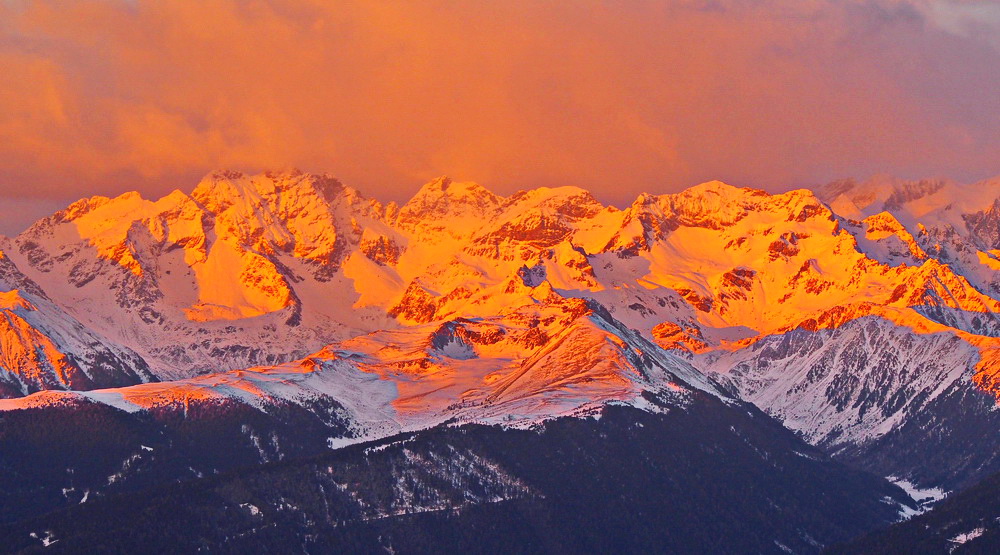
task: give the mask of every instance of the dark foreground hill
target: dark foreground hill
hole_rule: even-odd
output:
[[[433,552],[753,552],[757,553],[812,552],[895,521],[906,494],[886,481],[836,463],[751,406],[727,404],[707,396],[684,408],[657,413],[609,405],[592,418],[566,418],[547,422],[539,430],[517,430],[491,426],[441,427],[341,449],[331,453],[91,500],[86,503],[0,528],[0,543],[7,551],[56,553],[131,552]]]
[[[829,551],[839,554],[887,554],[891,553],[922,554],[950,553],[959,554],[991,554],[1000,553],[1000,474],[995,474],[976,485],[949,497],[938,504],[933,510],[909,520],[870,534],[850,544],[837,546]]]

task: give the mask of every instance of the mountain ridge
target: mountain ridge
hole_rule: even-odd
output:
[[[666,195],[642,194],[624,210],[599,203],[589,192],[574,187],[542,188],[500,196],[479,185],[441,177],[423,186],[408,203],[383,205],[330,177],[293,171],[252,176],[222,171],[207,175],[190,194],[175,191],[153,202],[136,193],[80,200],[0,245],[40,294],[90,332],[136,354],[150,369],[130,387],[0,401],[6,411],[61,399],[87,399],[134,411],[189,398],[191,392],[261,408],[276,400],[328,399],[345,407],[379,395],[376,412],[397,414],[374,426],[381,431],[406,429],[398,414],[418,415],[412,426],[433,426],[465,413],[474,422],[497,422],[492,415],[511,414],[504,401],[523,408],[524,423],[578,413],[607,403],[638,402],[637,391],[672,392],[673,378],[722,398],[749,400],[811,441],[846,451],[876,449],[887,429],[917,418],[918,407],[943,406],[954,396],[980,396],[971,411],[941,416],[964,422],[992,421],[986,398],[1000,398],[999,254],[990,226],[999,198],[980,198],[949,182],[876,182],[867,198],[853,182],[776,194],[714,181]],[[815,338],[783,365],[824,359],[823,348],[851,342],[851,331],[874,318],[895,352],[892,363],[864,362],[824,392],[804,374],[778,374],[767,354],[789,334]],[[913,362],[911,344],[933,345],[942,333],[962,356],[948,377]],[[922,475],[902,460],[879,462],[897,476],[932,485],[965,483],[972,476]],[[316,375],[365,377],[362,389],[336,380],[317,388],[288,377]],[[807,424],[786,408],[800,403],[830,417]],[[929,433],[912,436],[914,444],[935,453],[941,443]],[[96,389],[41,381],[34,389]],[[961,189],[961,202],[942,204],[940,195]],[[578,360],[577,373],[563,374],[565,360]],[[990,194],[1000,180],[970,186]],[[994,465],[983,446],[981,474]],[[404,343],[415,358],[397,357]],[[417,344],[400,338],[424,334]],[[290,388],[270,390],[289,378]],[[740,363],[754,371],[732,372]]]

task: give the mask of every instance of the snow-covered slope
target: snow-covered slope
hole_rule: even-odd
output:
[[[879,176],[862,184],[849,180],[829,184],[818,190],[818,196],[829,204],[861,242],[868,243],[861,236],[882,244],[881,248],[913,253],[914,257],[921,260],[929,255],[948,265],[982,290],[996,296],[1000,291],[1000,261],[1000,177],[969,185],[961,185],[945,180],[906,181]],[[884,220],[892,220],[891,230],[884,224]]]
[[[910,413],[919,411],[938,396],[970,379],[979,357],[976,349],[953,334],[945,332],[920,334],[877,316],[867,316],[849,321],[837,328],[810,330],[799,328],[760,340],[741,350],[706,356],[708,368],[715,368],[731,382],[744,398],[764,407],[793,430],[800,432],[813,443],[836,448],[841,444],[871,441],[897,427]]]
[[[346,254],[357,248],[364,236],[382,231],[382,207],[329,177],[287,173],[248,177],[230,171],[208,175],[190,195],[176,191],[154,202],[129,192],[114,199],[96,197],[79,201],[63,211],[40,221],[16,238],[10,253],[20,267],[66,310],[92,328],[130,346],[146,359],[157,376],[170,378],[298,358],[335,339],[387,325],[385,314],[351,309],[357,293],[340,270]]]
[[[501,197],[474,183],[456,183],[444,177],[427,184],[403,207],[384,207],[329,177],[292,173],[252,176],[220,171],[205,178],[190,195],[177,191],[155,202],[133,194],[84,200],[38,223],[16,238],[11,257],[58,303],[89,326],[134,348],[165,378],[298,358],[330,342],[375,330],[454,317],[492,316],[530,296],[528,290],[544,283],[555,295],[598,299],[621,320],[652,338],[652,329],[668,321],[707,345],[779,330],[843,304],[866,302],[904,306],[927,303],[919,297],[932,290],[947,307],[984,312],[997,307],[977,276],[955,271],[890,214],[879,213],[857,222],[840,217],[807,190],[774,195],[711,181],[675,195],[642,195],[626,211],[600,205],[588,192],[573,187],[543,188]],[[979,227],[990,228],[985,211],[977,220]]]
[[[114,343],[88,329],[53,303],[36,284],[22,274],[6,255],[0,250],[0,397],[17,397],[37,391],[50,389],[79,390],[128,385],[154,379],[142,358],[123,346]]]
[[[304,359],[275,366],[252,368],[168,382],[82,392],[44,392],[23,398],[0,401],[0,411],[88,401],[106,404],[127,411],[185,412],[191,403],[239,403],[265,411],[278,404],[293,403],[317,413],[336,405],[337,409],[330,417],[351,427],[344,437],[330,439],[336,445],[382,437],[403,431],[424,429],[446,422],[500,423],[523,428],[559,416],[591,414],[605,404],[625,404],[657,411],[684,405],[695,390],[728,400],[732,399],[683,358],[667,352],[620,324],[599,304],[576,299],[520,307],[503,317],[484,319],[459,319],[369,334],[331,345]]]
[[[1000,231],[1000,179],[965,186],[943,181],[905,182],[885,179],[776,194],[709,181],[674,195],[641,195],[625,210],[603,205],[588,192],[574,187],[542,188],[500,197],[477,184],[434,179],[403,206],[383,205],[328,177],[293,172],[252,176],[220,171],[208,176],[189,194],[177,191],[153,202],[135,194],[82,200],[13,238],[4,251],[52,304],[96,334],[139,353],[159,379],[180,381],[86,394],[133,411],[200,395],[255,404],[335,397],[366,438],[371,430],[410,429],[449,420],[531,422],[611,402],[642,403],[642,393],[714,388],[715,378],[819,445],[842,451],[872,445],[945,400],[965,396],[989,400],[1000,394]],[[974,411],[946,416],[976,423],[984,409]],[[26,398],[29,405],[73,393]]]

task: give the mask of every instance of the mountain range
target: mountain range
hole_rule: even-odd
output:
[[[1000,317],[1000,178],[964,186],[944,180],[841,182],[778,194],[711,181],[675,194],[641,195],[625,209],[604,205],[579,187],[541,188],[500,196],[477,184],[436,178],[402,206],[370,199],[332,177],[294,171],[247,176],[233,171],[209,174],[192,190],[149,201],[136,193],[80,200],[0,243],[0,464],[4,530],[21,550],[43,544],[81,550],[121,499],[131,510],[115,519],[161,519],[145,502],[194,495],[219,527],[188,546],[240,546],[235,537],[329,547],[341,542],[421,552],[423,536],[449,529],[452,547],[501,548],[515,538],[548,551],[670,546],[675,551],[703,549],[810,552],[924,510],[932,501],[1000,472]],[[715,538],[682,531],[691,517],[664,500],[633,502],[692,541],[639,531],[573,541],[563,518],[581,508],[547,472],[572,472],[593,481],[616,481],[613,461],[641,466],[657,478],[619,484],[633,496],[657,487],[667,495],[742,506],[725,514],[746,520]],[[337,499],[270,487],[306,473],[315,491],[340,488]],[[519,521],[510,512],[539,516],[546,532],[512,535]],[[318,467],[356,468],[368,464],[383,474],[351,469],[350,477],[316,478]],[[610,508],[581,516],[580,526],[610,519]],[[815,485],[776,478],[782,472],[814,476]],[[281,495],[299,499],[297,512],[282,508]],[[453,453],[463,464],[434,467]],[[197,518],[180,516],[175,535]],[[721,488],[681,484],[712,479]]]

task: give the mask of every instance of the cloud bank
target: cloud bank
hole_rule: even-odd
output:
[[[212,168],[327,170],[367,193],[385,199],[405,199],[423,182],[441,174],[478,181],[501,193],[534,186],[573,184],[594,190],[605,202],[628,203],[641,191],[668,193],[710,178],[775,189],[885,171],[909,178],[942,174],[969,181],[1000,173],[1000,13],[995,2],[865,0],[699,0],[668,2],[270,2],[264,1],[0,2],[0,196],[38,203],[137,189],[151,195],[190,187]]]

